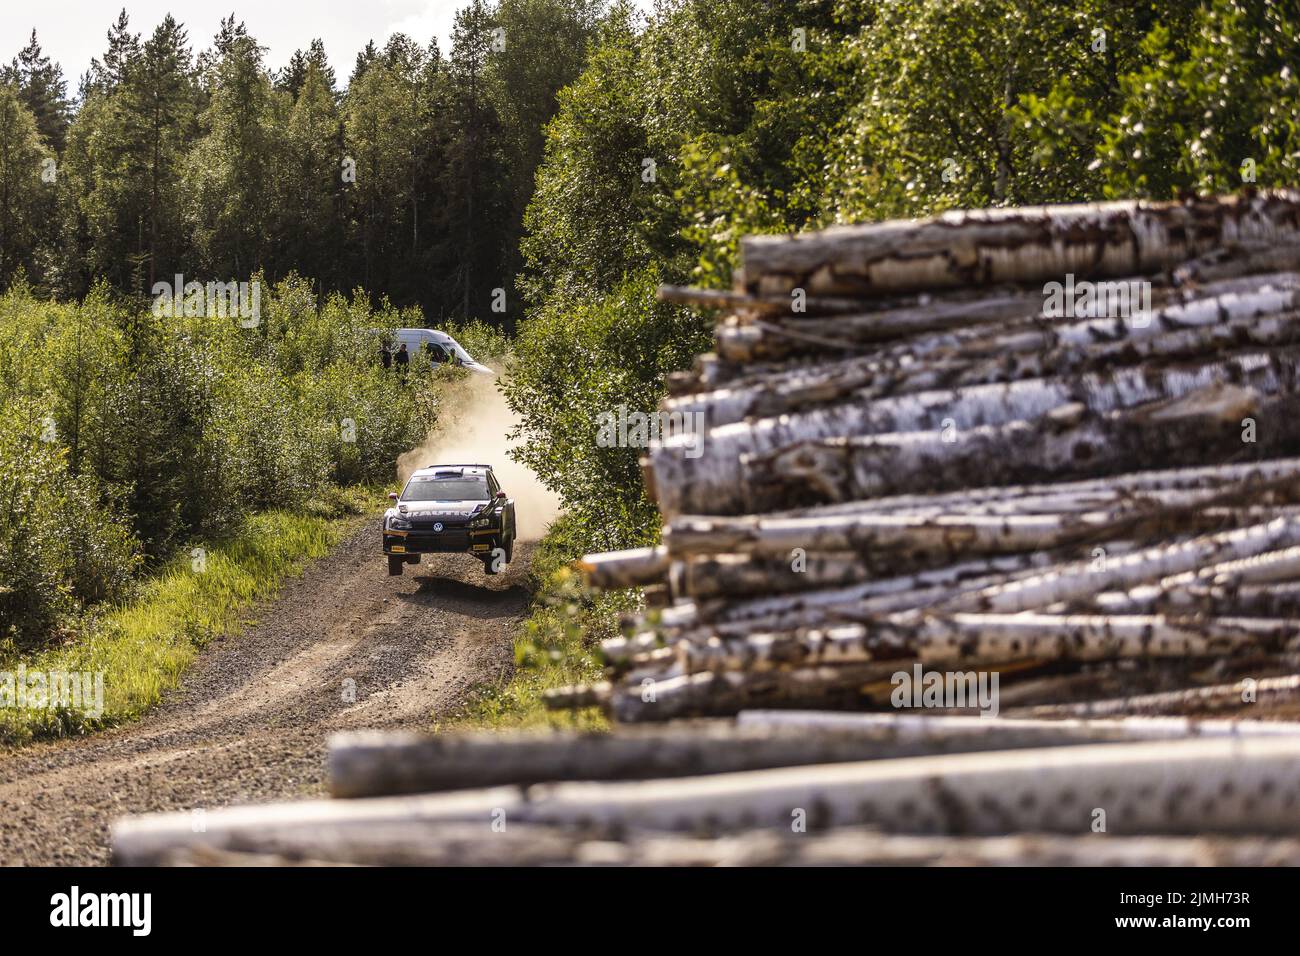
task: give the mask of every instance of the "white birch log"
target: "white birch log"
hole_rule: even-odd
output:
[[[1233,736],[1290,736],[1300,740],[1300,721],[1220,720],[1179,717],[1129,716],[1093,719],[967,716],[942,714],[862,713],[828,711],[754,710],[740,712],[734,721],[739,729],[774,733],[807,732],[861,733],[873,739],[884,733],[895,734],[897,739],[922,742],[943,741],[956,736],[978,737],[989,751],[1003,749],[1003,738],[1020,740],[1042,733],[1043,745],[1058,745],[1071,738],[1087,742],[1106,740],[1131,741]]]
[[[494,866],[652,866],[656,867],[785,866],[1189,866],[1300,866],[1300,840],[1249,838],[1058,836],[949,837],[882,834],[871,829],[842,827],[824,834],[741,831],[710,839],[668,833],[630,834],[621,839],[601,839],[567,826],[517,825],[484,838],[480,824],[450,824],[431,827],[417,820],[360,828],[326,828],[320,831],[232,836],[229,849],[202,845],[173,846],[154,856],[130,859],[134,865],[169,866]]]
[[[928,615],[917,621],[895,617],[872,623],[819,630],[757,634],[726,640],[714,638],[704,643],[680,642],[674,646],[686,671],[753,672],[773,668],[904,661],[972,667],[1013,660],[1072,661],[1206,657],[1226,658],[1238,653],[1289,649],[1300,633],[1300,620],[1253,618],[1174,618],[1158,615],[963,614]]]
[[[1049,718],[1099,718],[1133,714],[1203,713],[1230,710],[1246,710],[1258,704],[1267,707],[1279,704],[1300,704],[1300,673],[1285,676],[1243,679],[1237,682],[1101,700],[1082,701],[1074,703],[1042,705],[1023,708],[1017,712],[1017,716]]]
[[[927,431],[797,443],[771,454],[747,457],[739,463],[743,481],[723,498],[707,499],[694,484],[673,498],[694,506],[696,497],[713,502],[708,513],[761,512],[788,509],[790,501],[837,503],[900,493],[904,491],[943,492],[975,484],[1018,484],[1051,478],[1088,478],[1157,463],[1163,466],[1211,462],[1233,455],[1259,456],[1292,448],[1300,433],[1300,395],[1272,397],[1230,385],[1199,390],[1172,402],[1095,417],[1075,405],[1037,422],[1022,421],[950,432]],[[1256,442],[1242,442],[1247,417],[1254,423]]]
[[[962,432],[1022,420],[1036,420],[1060,408],[1080,404],[1084,411],[1098,414],[1171,399],[1218,385],[1274,394],[1287,388],[1295,372],[1294,358],[1280,355],[1250,354],[1183,369],[1150,370],[1121,369],[1106,375],[1086,375],[1076,379],[1037,379],[1008,384],[909,394],[873,402],[844,404],[801,414],[713,429],[703,435],[678,435],[650,448],[649,459],[656,499],[662,512],[670,517],[683,513],[732,514],[746,506],[743,459],[829,438],[928,432],[947,450]]]
[[[695,631],[702,640],[715,633],[725,636],[763,630],[787,630],[820,625],[830,621],[852,621],[923,606],[955,595],[1038,574],[1064,560],[1063,552],[1047,551],[989,557],[887,578],[880,578],[847,587],[735,600],[716,606],[696,606],[691,612],[663,616],[659,627],[664,634],[685,637]],[[1105,553],[1115,556],[1131,552],[1133,545],[1128,542],[1108,542]],[[603,643],[607,655],[617,658],[627,647],[615,639]],[[637,638],[642,649],[647,638]]]
[[[635,830],[718,833],[752,828],[787,832],[801,818],[813,833],[840,826],[872,826],[888,832],[924,834],[1091,833],[1102,817],[1106,834],[1294,834],[1300,825],[1300,742],[1289,737],[1201,739],[1022,750],[766,770],[664,781],[564,783],[537,786],[524,795],[517,787],[334,802],[326,800],[212,810],[198,833],[188,811],[121,819],[111,833],[114,861],[126,865],[141,864],[181,847],[241,848],[266,840],[290,841],[311,833],[348,837],[372,828],[414,823],[433,829],[459,823],[481,826],[484,840],[490,840],[496,823],[578,826],[608,833]]]
[[[1128,343],[1107,343],[1051,355],[1038,362],[1021,362],[1016,375],[1028,377],[1043,374],[1046,368],[1060,368],[1099,371],[1115,365],[1152,364],[1174,360],[1188,360],[1203,355],[1263,347],[1293,347],[1300,338],[1300,313],[1294,313],[1233,322],[1202,329],[1189,329]],[[989,370],[983,374],[972,373],[954,377],[958,385],[991,380]]]
[[[1200,285],[1259,274],[1300,269],[1300,243],[1290,240],[1277,242],[1229,241],[1205,254],[1177,266],[1172,273],[1175,284],[1194,289]]]
[[[673,562],[668,576],[673,595],[698,599],[725,597],[733,600],[738,597],[842,587],[862,582],[876,576],[875,571],[855,554],[816,554],[793,560],[788,556],[757,556],[738,554],[721,554]]]
[[[992,586],[1035,576],[1052,567],[1071,568],[1073,555],[1067,551],[1032,552],[964,562],[890,578],[882,578],[847,587],[735,600],[693,608],[675,607],[671,610],[689,612],[668,616],[628,638],[616,638],[603,643],[607,660],[616,665],[637,653],[682,640],[702,642],[712,637],[739,637],[758,632],[823,628],[873,620],[884,615],[927,608],[968,593],[975,593]],[[1103,552],[1111,559],[1134,551],[1138,546],[1132,541],[1108,541]],[[634,629],[647,623],[640,620],[628,623]]]
[[[1047,298],[1040,293],[1025,300],[1018,310],[974,316],[974,321],[957,322],[935,306],[894,316],[888,313],[809,319],[798,316],[766,317],[756,322],[729,322],[719,327],[716,336],[718,351],[733,363],[811,354],[842,353],[853,356],[830,363],[833,370],[871,370],[861,386],[883,381],[900,391],[938,385],[904,385],[897,377],[947,359],[966,358],[954,368],[978,359],[1000,356],[1015,360],[1006,366],[1008,376],[1029,377],[1019,364],[1027,353],[1079,350],[1076,361],[1091,353],[1091,347],[1108,342],[1114,347],[1129,343],[1135,351],[1155,355],[1194,350],[1194,344],[1151,346],[1143,345],[1178,329],[1204,328],[1247,322],[1252,317],[1291,312],[1295,307],[1293,273],[1276,273],[1223,283],[1215,283],[1191,296],[1144,286],[1151,294],[1133,303],[1131,289],[1142,280],[1128,279],[1113,284],[1123,299],[1096,310],[1116,317],[1087,319],[1039,314]],[[1283,331],[1275,327],[1267,337],[1275,340]],[[948,380],[935,369],[940,384]]]
[[[635,676],[613,687],[608,704],[611,715],[621,723],[673,720],[682,718],[730,715],[746,708],[774,706],[804,707],[815,706],[855,707],[863,702],[862,687],[886,679],[897,668],[896,664],[866,664],[859,665],[797,668],[750,673],[730,671],[686,673],[669,672],[667,677]]]
[[[1262,585],[1186,585],[1150,590],[1138,588],[1139,594],[1116,592],[1101,595],[1087,605],[1088,609],[1104,613],[1151,614],[1159,613],[1180,615],[1197,614],[1212,616],[1284,617],[1300,616],[1300,580]]]
[[[1016,514],[916,513],[813,515],[795,518],[716,518],[690,515],[676,518],[664,529],[664,539],[673,557],[722,553],[798,557],[800,553],[851,551],[866,555],[884,551],[909,554],[967,556],[1049,549],[1118,537],[1143,528],[1159,529],[1162,523],[1189,531],[1257,521],[1292,513],[1293,505],[1263,505],[1240,508],[1210,507],[1232,495],[1227,492],[1169,507],[1156,502],[1126,502],[1109,511]]]
[[[1294,312],[1230,321],[1204,327],[1194,327],[1148,337],[1132,336],[1077,345],[1060,346],[1036,352],[1014,351],[1010,342],[1005,350],[987,358],[973,360],[969,355],[937,358],[911,368],[900,369],[859,390],[859,396],[884,396],[942,388],[959,388],[1016,381],[1066,373],[1098,373],[1114,367],[1161,363],[1176,359],[1187,360],[1249,348],[1294,346],[1300,337],[1300,312]],[[799,410],[794,404],[788,411]]]
[[[584,555],[578,562],[578,566],[592,586],[610,589],[625,588],[658,583],[668,580],[669,560],[667,549],[663,546]]]
[[[657,300],[679,304],[695,305],[706,308],[738,310],[761,314],[789,313],[791,309],[791,299],[787,297],[763,298],[725,291],[667,284],[662,284],[657,288]],[[807,314],[817,315],[850,314],[862,310],[862,303],[856,299],[805,298],[802,304]]]
[[[899,220],[860,226],[838,227],[798,236],[751,236],[742,240],[736,290],[759,296],[787,296],[800,287],[810,296],[871,296],[909,291],[1063,280],[1067,273],[1085,279],[1156,273],[1229,243],[1295,241],[1298,200],[1294,193],[1280,192],[1246,198],[1216,198],[1177,203],[1122,202],[950,212],[930,220]]]
[[[369,731],[334,734],[327,745],[330,795],[345,799],[569,780],[653,779],[921,755],[1149,739],[1300,732],[1300,724],[1246,721],[1196,721],[1183,718],[1135,718],[1123,720],[988,719],[959,717],[793,711],[742,711],[735,720],[706,720],[623,728],[614,733],[579,733],[570,731],[465,733],[433,735]]]
[[[1107,613],[1139,613],[1138,609],[1167,604],[1191,604],[1195,599],[1190,589],[1199,584],[1220,587],[1252,583],[1291,581],[1300,580],[1300,547],[1291,547],[1243,558],[1220,562],[1167,577],[1154,584],[1142,585],[1124,592],[1112,592],[1097,595],[1094,604]]]
[[[1014,485],[988,485],[928,494],[905,493],[832,505],[812,506],[771,513],[771,518],[791,518],[824,515],[871,514],[898,512],[923,513],[928,509],[980,513],[980,509],[991,509],[986,513],[1047,513],[1101,509],[1129,500],[1148,498],[1163,504],[1175,505],[1210,499],[1230,488],[1257,501],[1261,495],[1283,489],[1294,489],[1296,479],[1300,479],[1300,457],[1193,467],[1128,472],[1095,479]]]
[[[1098,562],[1083,563],[960,595],[949,601],[941,602],[932,610],[947,612],[970,610],[1005,613],[1033,610],[1059,602],[1075,602],[1088,595],[1108,590],[1127,589],[1142,583],[1193,570],[1206,564],[1240,559],[1300,544],[1300,521],[1284,518],[1252,526],[1200,537],[1167,547],[1156,547]]]
[[[613,689],[607,681],[589,685],[571,685],[552,688],[543,692],[543,701],[549,709],[577,709],[607,705]]]
[[[422,735],[408,733],[354,732],[332,736],[328,746],[329,793],[336,798],[356,798],[569,780],[654,779],[757,769],[915,756],[933,749],[963,752],[987,745],[959,732],[924,740],[882,726],[875,732],[849,733],[738,727],[728,721],[709,720],[661,727],[623,728],[617,734],[561,732],[493,732]],[[997,745],[1008,748],[1126,738],[1103,729],[1091,736],[1076,732],[1052,734],[1034,726],[1022,734],[1007,732]]]
[[[1048,298],[1046,289],[1028,291],[1013,290],[994,295],[957,291],[919,294],[908,298],[858,302],[857,309],[837,309],[832,317],[811,307],[804,312],[792,312],[788,301],[784,311],[746,309],[721,321],[716,330],[716,347],[725,367],[715,368],[700,383],[754,377],[739,369],[757,362],[836,352],[853,355],[870,354],[872,362],[895,362],[931,353],[936,349],[963,350],[999,326],[1032,330],[1034,325],[1061,324],[1064,316],[1044,314]],[[1151,308],[1231,292],[1254,292],[1271,277],[1267,275],[1188,285],[1181,289],[1165,284],[1162,277],[1125,276],[1102,289],[1104,307],[1128,311],[1135,295],[1149,289]],[[782,300],[767,299],[774,305]]]
[[[808,552],[908,549],[960,555],[1008,553],[1056,547],[1110,530],[1128,516],[1103,512],[1060,515],[947,515],[920,517],[909,514],[859,515],[758,520],[746,519],[731,520],[700,517],[674,519],[665,532],[665,540],[672,555],[722,553],[785,555],[799,549]]]
[[[705,839],[667,836],[634,840],[630,843],[587,842],[575,852],[576,862],[593,865],[700,866],[1050,866],[1131,867],[1300,866],[1300,840],[1269,838],[1121,837],[1092,834],[1081,836],[930,837],[886,834],[853,828],[838,828],[826,834],[780,834],[770,831]]]

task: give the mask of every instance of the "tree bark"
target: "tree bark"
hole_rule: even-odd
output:
[[[178,866],[602,866],[1055,866],[1300,866],[1300,840],[1248,837],[1057,836],[1039,835],[960,837],[883,834],[866,828],[838,828],[826,834],[743,830],[714,839],[672,834],[629,834],[615,840],[566,827],[520,824],[485,838],[480,824],[428,825],[415,821],[366,828],[359,833],[327,829],[272,836],[265,834],[231,836],[223,847],[183,844],[128,861],[137,865]]]
[[[709,497],[698,482],[659,493],[670,499],[669,516],[708,500],[711,513],[764,512],[787,509],[794,502],[810,505],[867,499],[910,491],[936,493],[977,486],[1033,483],[1053,479],[1086,479],[1145,468],[1188,467],[1236,459],[1256,460],[1292,450],[1300,440],[1300,395],[1290,390],[1276,396],[1225,384],[1192,392],[1172,402],[1095,416],[1077,405],[1061,407],[1055,417],[945,432],[939,430],[798,442],[770,453],[753,455],[736,464],[742,476],[732,491]],[[1254,441],[1248,441],[1247,418],[1254,424]]]
[[[1300,544],[1300,520],[1281,518],[1266,523],[1200,537],[1173,545],[1158,546],[1117,558],[1087,563],[962,594],[936,605],[931,609],[942,612],[977,611],[1005,613],[1033,610],[1058,602],[1071,603],[1105,590],[1127,589],[1142,583],[1194,570],[1209,562],[1240,559]]]
[[[1232,242],[1277,243],[1295,240],[1300,231],[1300,197],[1282,190],[1246,198],[1229,197],[1153,203],[1138,201],[951,212],[925,221],[899,220],[860,226],[839,227],[797,236],[753,236],[743,239],[735,289],[757,296],[787,296],[798,287],[811,296],[873,297],[910,291],[997,286],[1006,283],[1040,283],[1073,274],[1083,279],[1157,273]]]
[[[1055,704],[1024,708],[1017,716],[1052,718],[1075,717],[1107,717],[1132,714],[1200,713],[1242,709],[1259,704],[1294,702],[1300,698],[1300,673],[1286,676],[1274,677],[1165,692],[1102,700],[1092,700],[1066,704]]]
[[[829,715],[862,719],[811,724],[798,719],[803,712],[745,711],[738,721],[710,720],[621,729],[615,734],[560,732],[503,732],[430,735],[368,731],[337,734],[329,740],[328,765],[330,795],[348,799],[569,780],[641,780],[725,773],[771,768],[898,758],[937,752],[957,752],[1141,739],[1174,739],[1186,736],[1296,732],[1297,724],[1153,719],[1071,721],[922,717],[910,715]]]
[[[1243,651],[1284,650],[1300,633],[1300,619],[1239,618],[1235,619],[1170,618],[1153,615],[962,614],[925,616],[917,622],[904,615],[865,624],[820,630],[759,634],[729,640],[711,639],[707,643],[681,642],[674,645],[684,669],[693,674],[705,670],[752,673],[770,668],[919,661],[925,664],[956,664],[971,668],[1015,660],[1076,661],[1202,657],[1226,658]]]
[[[578,567],[584,574],[589,584],[597,587],[610,589],[625,588],[658,583],[666,580],[669,566],[668,553],[664,546],[585,555],[578,563]]]
[[[736,728],[773,733],[805,732],[811,734],[831,732],[842,734],[860,733],[872,738],[888,732],[897,739],[940,742],[956,737],[969,737],[983,741],[985,750],[1003,750],[1006,740],[1017,744],[1041,735],[1042,745],[1060,745],[1069,740],[1083,742],[1159,740],[1204,737],[1300,735],[1300,722],[1241,720],[1214,720],[1180,717],[1123,716],[1097,719],[957,716],[936,714],[925,715],[890,713],[853,713],[834,711],[754,711],[738,713],[735,723]]]
[[[750,828],[787,832],[801,820],[812,833],[859,824],[897,833],[994,835],[1012,833],[1089,834],[1102,817],[1108,834],[1294,834],[1300,825],[1300,809],[1293,794],[1300,785],[1300,741],[1285,736],[1107,744],[788,768],[639,783],[562,783],[536,786],[524,795],[517,787],[347,801],[311,801],[210,811],[198,833],[188,811],[125,819],[113,828],[114,862],[132,866],[187,845],[234,849],[267,840],[302,840],[307,833],[356,834],[370,828],[417,823],[432,832],[457,823],[476,825],[490,842],[494,820],[516,825],[580,826],[611,835],[632,830],[713,834]]]
[[[1069,378],[1032,379],[1018,382],[902,395],[873,401],[849,402],[809,412],[672,437],[650,448],[649,459],[657,502],[667,517],[685,513],[733,514],[745,510],[744,461],[830,438],[853,438],[896,433],[930,435],[916,440],[946,449],[957,443],[962,433],[1022,421],[1033,422],[1059,409],[1079,407],[1096,415],[1174,399],[1216,386],[1255,391],[1266,396],[1291,392],[1296,370],[1295,355],[1257,353],[1216,360],[1186,369],[1121,369],[1110,373]]]

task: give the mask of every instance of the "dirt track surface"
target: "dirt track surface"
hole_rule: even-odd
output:
[[[213,642],[157,711],[140,722],[84,739],[37,746],[0,756],[0,864],[83,865],[109,862],[108,831],[113,819],[128,813],[205,808],[323,794],[325,738],[337,729],[425,727],[433,716],[452,711],[475,685],[501,678],[513,665],[511,638],[529,600],[524,581],[531,545],[517,544],[514,561],[500,576],[488,577],[477,560],[463,555],[426,556],[399,578],[388,578],[373,519],[367,518],[332,554],[309,565],[304,574],[251,615],[257,622],[237,637]],[[354,702],[345,701],[348,678],[354,682]]]

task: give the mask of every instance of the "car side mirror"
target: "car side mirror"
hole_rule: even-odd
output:
[[[389,500],[393,501],[397,501],[399,496],[396,492],[390,492],[387,496]]]
[[[495,497],[498,499],[505,499],[508,497],[506,492],[502,491],[498,491]]]

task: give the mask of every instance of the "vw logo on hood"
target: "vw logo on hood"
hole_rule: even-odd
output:
[[[440,532],[443,530],[444,526],[442,522],[435,522],[432,527],[434,532]]]

